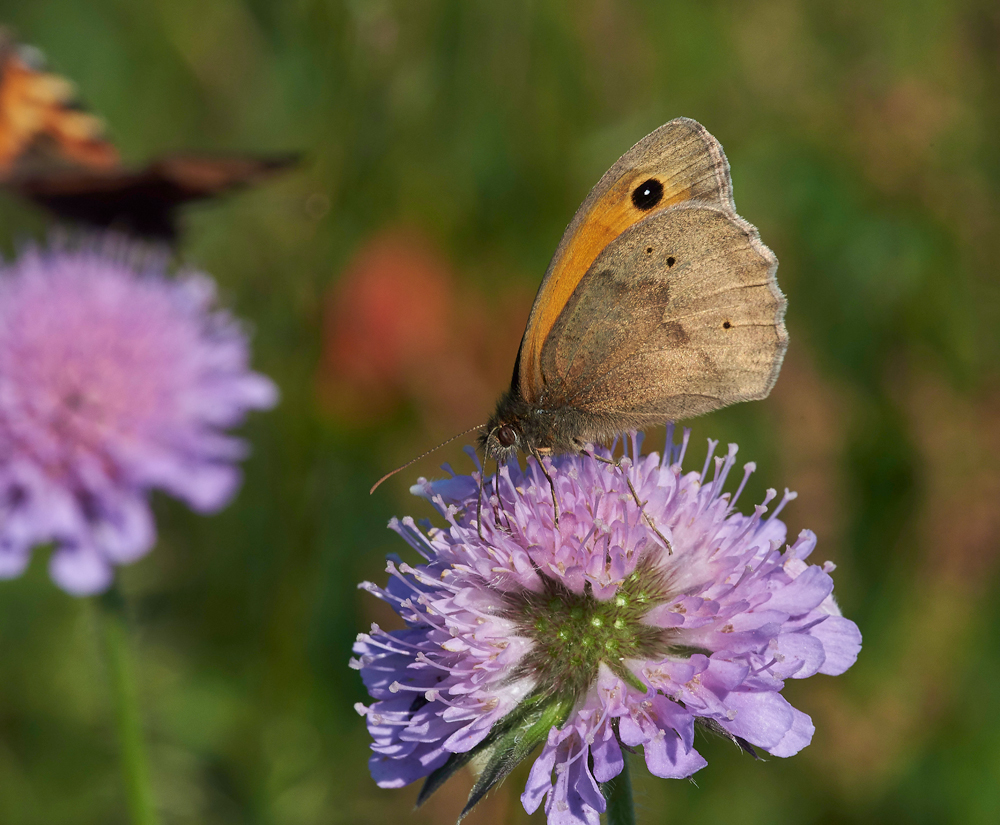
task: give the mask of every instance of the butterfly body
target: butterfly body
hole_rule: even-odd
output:
[[[480,438],[480,445],[490,456],[504,463],[519,452],[546,454],[582,451],[588,442],[599,442],[614,436],[618,430],[614,422],[571,407],[546,407],[539,404],[532,404],[508,390],[499,399],[496,410]]]
[[[503,394],[479,441],[487,457],[504,463],[519,451],[534,455],[582,451],[588,443],[603,442],[628,431],[698,415],[732,403],[766,397],[776,379],[788,340],[783,322],[785,300],[776,283],[777,258],[760,240],[756,229],[735,214],[728,164],[719,144],[699,123],[682,117],[657,129],[625,154],[597,184],[568,227],[539,289],[519,350],[510,389]]]

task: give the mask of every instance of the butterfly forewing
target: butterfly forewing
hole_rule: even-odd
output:
[[[566,230],[535,299],[520,350],[512,388],[528,401],[537,400],[542,390],[539,358],[543,343],[551,331],[559,312],[602,250],[625,230],[659,211],[687,201],[705,202],[734,213],[728,164],[719,142],[698,123],[685,117],[667,123],[648,135],[618,160],[593,189]]]
[[[614,416],[619,429],[700,414],[732,403],[764,397],[773,385],[788,341],[783,321],[785,302],[775,280],[776,258],[760,241],[755,229],[730,211],[698,204],[677,206],[654,215],[625,231],[599,255],[562,308],[542,348],[539,366],[544,407],[554,409],[569,407],[599,417]],[[593,432],[590,439],[614,434]]]
[[[73,84],[61,77],[45,71],[35,64],[34,52],[17,44],[5,29],[0,28],[0,181],[41,168],[69,165],[105,170],[118,163],[118,151],[105,137],[103,121],[76,106]]]

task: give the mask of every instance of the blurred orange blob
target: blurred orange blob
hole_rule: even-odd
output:
[[[378,414],[399,400],[414,370],[424,369],[444,351],[448,339],[447,326],[453,311],[454,282],[447,264],[416,231],[392,230],[371,239],[353,258],[325,303],[323,323],[324,343],[319,379],[323,399],[336,411],[353,417],[359,414]]]
[[[519,290],[504,289],[487,299],[475,290],[460,288],[452,267],[425,236],[416,230],[395,228],[383,231],[367,241],[355,255],[326,299],[323,318],[324,344],[316,382],[322,404],[333,414],[359,423],[387,415],[403,403],[411,403],[430,428],[438,432],[468,428],[485,419],[489,407],[509,378],[520,335],[530,306],[530,296]]]

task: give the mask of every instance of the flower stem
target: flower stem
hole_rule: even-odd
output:
[[[129,641],[124,600],[117,586],[113,586],[95,601],[102,635],[114,708],[122,772],[131,822],[135,825],[156,825],[159,821],[152,792],[143,736],[136,685]]]
[[[607,802],[606,821],[607,825],[635,825],[635,815],[628,761],[628,752],[623,752],[623,767],[618,776],[608,782],[601,784],[601,791]]]

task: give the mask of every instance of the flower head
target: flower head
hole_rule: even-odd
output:
[[[466,810],[540,744],[521,802],[530,813],[543,803],[551,823],[596,823],[606,804],[599,787],[623,770],[623,747],[642,748],[649,771],[660,777],[686,778],[707,764],[695,747],[695,725],[726,735],[750,753],[758,747],[776,756],[790,756],[809,743],[814,729],[809,718],[781,697],[784,679],[845,672],[860,651],[860,635],[854,623],[842,617],[832,595],[831,565],[807,564],[816,537],[806,530],[783,552],[786,528],[776,517],[792,494],[787,493],[765,519],[774,490],[747,516],[734,508],[754,465],[749,463],[735,494],[722,492],[736,459],[736,445],[717,458],[713,441],[702,473],[681,470],[688,433],[679,446],[669,437],[665,456],[640,455],[636,438],[618,466],[606,463],[609,453],[556,456],[549,466],[561,512],[555,525],[551,488],[537,465],[503,467],[483,508],[482,537],[476,523],[478,481],[465,475],[418,485],[413,491],[430,499],[448,522],[446,529],[419,530],[411,518],[389,524],[425,559],[417,566],[390,560],[388,586],[361,585],[394,607],[406,628],[387,632],[375,626],[357,639],[354,662],[375,702],[361,707],[374,741],[370,769],[379,786],[397,787],[427,776],[421,800],[454,771],[474,758],[483,768]]]
[[[147,499],[149,490],[160,487],[202,512],[221,508],[237,490],[240,474],[234,463],[245,454],[244,444],[222,431],[242,421],[248,409],[272,407],[278,395],[270,379],[250,371],[247,335],[227,313],[212,308],[216,294],[210,277],[195,273],[168,278],[164,259],[148,255],[122,241],[110,240],[48,250],[30,249],[12,264],[0,265],[0,577],[16,576],[26,567],[33,545],[53,543],[50,571],[57,584],[73,594],[95,593],[110,585],[114,565],[131,562],[150,550],[156,534]]]

